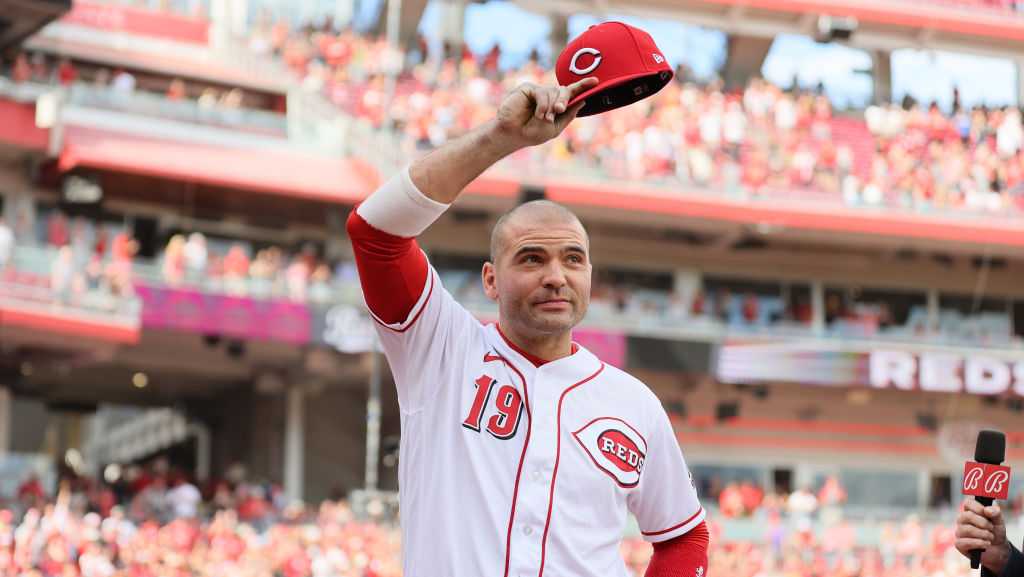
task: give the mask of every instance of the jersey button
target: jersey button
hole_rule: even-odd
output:
[[[528,526],[523,527],[522,531],[525,536],[529,536],[533,534],[533,529],[531,526],[527,525]]]

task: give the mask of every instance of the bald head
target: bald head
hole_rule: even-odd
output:
[[[490,259],[494,264],[508,245],[510,240],[522,233],[529,230],[552,225],[567,225],[578,226],[587,242],[587,247],[589,251],[589,237],[578,217],[566,207],[548,200],[534,200],[517,206],[500,217],[492,230],[490,245]]]

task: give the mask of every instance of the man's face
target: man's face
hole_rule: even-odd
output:
[[[589,242],[582,225],[575,219],[554,217],[537,219],[526,217],[512,219],[504,227],[500,251],[495,256],[495,262],[485,264],[483,272],[484,287],[488,297],[498,302],[501,325],[527,337],[537,337],[564,333],[580,322],[585,315],[589,304],[592,268],[589,256]]]

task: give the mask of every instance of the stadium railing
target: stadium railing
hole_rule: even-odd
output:
[[[695,313],[687,306],[677,306],[668,292],[630,288],[626,307],[601,298],[592,299],[586,322],[593,326],[622,333],[672,339],[694,339],[704,341],[720,341],[732,338],[808,338],[834,341],[950,345],[1016,350],[1024,348],[1024,342],[1013,337],[1009,317],[993,313],[965,316],[951,310],[941,310],[939,330],[925,330],[927,311],[919,307],[911,311],[907,324],[869,330],[858,324],[833,323],[821,334],[809,324],[778,316],[784,304],[776,297],[758,297],[758,320],[743,319],[739,300],[729,307],[725,319],[706,313]],[[320,308],[338,305],[362,306],[363,298],[356,278],[339,278],[335,273],[327,283],[307,279],[301,298],[291,292],[283,270],[273,278],[233,277],[187,274],[170,284],[164,274],[162,259],[137,259],[132,262],[131,274],[135,282],[155,287],[192,289],[209,294],[238,296],[256,300],[287,300]],[[10,294],[40,302],[55,301],[48,284],[50,272],[58,253],[56,248],[18,245],[7,278]],[[485,296],[474,273],[463,270],[440,270],[445,288],[479,318],[497,318],[497,306]],[[138,318],[142,304],[136,297],[121,297],[100,286],[77,294],[69,304],[87,310],[120,312],[127,318]]]
[[[67,92],[67,105],[102,109],[184,122],[225,127],[237,130],[263,132],[267,134],[284,136],[287,132],[288,124],[285,116],[277,113],[261,110],[242,108],[227,108],[216,105],[207,106],[193,100],[170,100],[162,95],[140,91],[122,93],[107,87],[98,87],[85,84],[73,84]]]

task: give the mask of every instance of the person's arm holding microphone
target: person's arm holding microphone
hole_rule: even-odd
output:
[[[1005,524],[1000,508],[995,501],[1008,499],[1011,473],[1009,467],[1001,465],[1005,461],[1006,445],[1005,433],[996,430],[981,430],[978,435],[974,460],[965,463],[962,488],[963,494],[974,496],[965,500],[957,521],[955,535],[955,548],[969,558],[973,569],[981,568],[982,577],[1024,577],[1024,556],[1007,541]]]
[[[970,551],[980,549],[984,550],[981,559],[983,577],[1024,577],[1024,555],[1007,540],[1005,524],[1000,506],[995,504],[986,507],[971,498],[964,500],[963,509],[957,518],[955,547],[966,557],[970,557]]]

